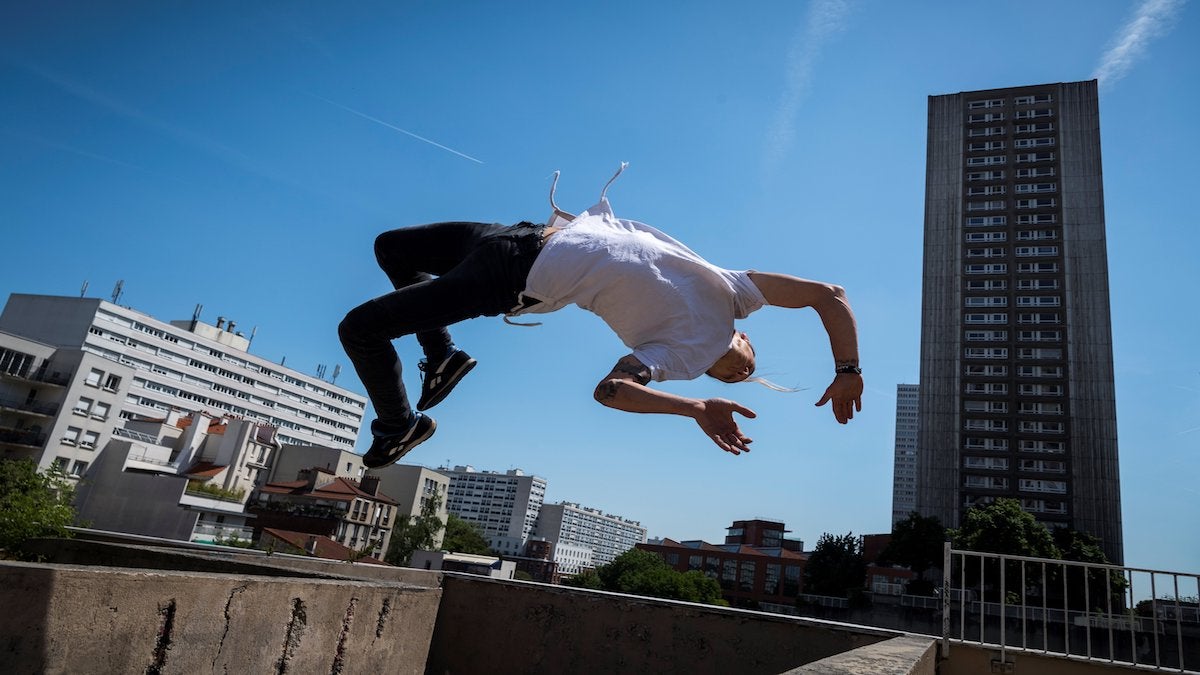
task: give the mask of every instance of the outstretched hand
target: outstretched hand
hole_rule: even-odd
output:
[[[731,400],[713,398],[701,401],[694,418],[706,435],[724,451],[737,455],[750,450],[748,446],[753,440],[742,432],[733,416],[735,412],[749,418],[757,417],[755,412]]]
[[[861,375],[850,373],[841,373],[836,375],[834,380],[816,405],[821,406],[832,400],[832,410],[838,422],[845,425],[853,417],[855,412],[862,409],[861,397],[863,389],[863,383]]]

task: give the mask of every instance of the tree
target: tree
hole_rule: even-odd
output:
[[[975,505],[964,514],[962,528],[948,531],[956,549],[1038,558],[1059,559],[1061,555],[1049,530],[1021,507],[1020,502],[1010,498],[1002,498],[985,505]],[[1027,589],[1021,588],[1022,569],[1028,574],[1033,563],[1010,561],[1004,567],[1003,575],[1007,592],[1004,601],[1016,603],[1024,602]],[[986,587],[981,589],[986,599],[1000,601],[1001,572],[998,559],[987,559],[983,561],[982,579],[988,582]],[[966,578],[962,581],[968,588],[981,586],[981,571],[979,565],[966,565]]]
[[[806,593],[848,598],[861,592],[864,586],[866,573],[866,566],[863,559],[861,537],[856,537],[851,532],[841,536],[823,533],[804,567],[804,589]]]
[[[625,552],[606,565],[601,566],[594,571],[587,571],[563,582],[564,585],[585,588],[724,606],[728,604],[722,597],[719,584],[713,579],[698,571],[680,572],[671,567],[658,554],[634,548]]]
[[[897,564],[905,566],[912,570],[917,577],[908,583],[908,593],[932,595],[933,584],[923,579],[924,573],[931,568],[939,567],[942,563],[944,543],[946,536],[946,529],[937,517],[924,517],[913,511],[906,519],[896,523],[893,529],[890,542],[880,556],[879,564]]]
[[[422,499],[420,516],[405,515],[398,518],[393,529],[384,561],[394,565],[405,566],[410,562],[413,552],[417,550],[429,550],[433,548],[438,533],[443,529],[444,525],[437,515],[442,503],[441,492],[435,492],[432,496]]]
[[[491,547],[478,526],[463,519],[452,513],[448,515],[442,547],[444,551],[472,554],[486,555],[491,553]]]
[[[1083,568],[1063,566],[1067,579],[1067,603],[1070,608],[1082,610],[1089,606],[1094,609],[1106,610],[1110,603],[1113,608],[1123,607],[1123,596],[1129,585],[1122,572],[1093,569],[1086,572],[1086,582]],[[1101,547],[1099,539],[1089,534],[1065,527],[1054,529],[1052,536],[1061,553],[1063,560],[1088,563],[1111,564]]]
[[[36,463],[29,459],[15,460],[0,460],[0,542],[0,550],[22,558],[21,546],[29,539],[48,536],[68,537],[72,534],[66,528],[74,522],[75,512],[72,502],[75,488],[56,471],[39,474]]]

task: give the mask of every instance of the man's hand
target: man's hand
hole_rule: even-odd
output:
[[[834,380],[816,405],[823,406],[826,402],[833,401],[832,409],[838,423],[845,424],[854,417],[854,412],[862,410],[861,397],[863,389],[863,383],[861,375],[850,373],[841,373],[836,375]]]
[[[695,420],[708,437],[722,449],[735,455],[745,452],[749,452],[752,439],[742,433],[732,413],[736,412],[748,418],[757,417],[755,412],[733,401],[723,399],[713,398],[699,401],[693,416]]]

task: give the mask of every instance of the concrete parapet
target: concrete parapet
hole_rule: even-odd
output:
[[[7,673],[227,673],[424,673],[428,649],[441,595],[440,589],[373,581],[282,578],[221,574],[99,568],[5,562],[0,567],[0,653]]]
[[[530,583],[492,580],[449,573],[444,580],[442,602],[429,655],[429,673],[537,672],[548,673],[766,673],[777,674],[836,654],[896,637],[895,632],[787,616]],[[481,631],[492,634],[491,639],[480,639]]]
[[[885,673],[892,675],[934,675],[937,671],[937,642],[935,638],[926,636],[905,635],[855,649],[823,659],[789,671],[785,675],[873,675]]]

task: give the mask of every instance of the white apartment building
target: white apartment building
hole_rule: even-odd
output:
[[[453,470],[439,468],[438,472],[450,477],[447,509],[464,520],[479,526],[493,549],[503,555],[523,555],[524,545],[532,533],[545,497],[546,480],[536,476],[527,475],[519,468],[502,473],[476,470],[473,466],[455,466]]]
[[[0,449],[5,457],[29,456],[45,469],[57,463],[68,474],[82,474],[106,445],[120,419],[162,418],[170,411],[202,411],[218,415],[226,414],[277,427],[279,442],[298,445],[324,445],[353,450],[363,418],[367,398],[246,352],[251,342],[219,318],[217,327],[198,321],[198,310],[191,320],[164,323],[138,311],[94,298],[11,294],[0,318],[0,419]]]
[[[898,384],[896,397],[892,524],[906,519],[910,513],[916,511],[917,471],[917,439],[919,386],[911,384]]]
[[[647,531],[639,522],[569,502],[541,506],[535,530],[537,536],[555,543],[555,561],[565,566],[569,561],[564,557],[563,561],[559,560],[559,545],[567,545],[588,548],[593,552],[592,564],[597,567],[611,562],[619,555],[641,543],[645,543]]]

